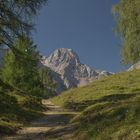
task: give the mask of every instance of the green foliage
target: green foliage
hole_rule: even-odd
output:
[[[29,35],[30,32],[33,27],[32,21],[32,17],[34,17],[37,13],[38,10],[47,0],[10,0],[1,0],[0,3],[0,46],[5,45],[6,45],[11,48],[12,48],[16,38],[20,37],[24,34]]]
[[[17,57],[11,50],[7,52],[3,68],[1,69],[0,82],[0,134],[11,134],[15,133],[18,128],[23,124],[36,118],[41,116],[44,109],[44,108],[41,101],[42,101],[42,96],[44,96],[43,91],[45,94],[44,88],[44,84],[47,84],[47,88],[51,89],[53,85],[51,85],[51,78],[50,73],[47,73],[47,69],[45,69],[43,77],[47,80],[47,76],[49,76],[48,81],[41,81],[41,79],[39,71],[38,64],[40,57],[36,49],[36,47],[31,40],[27,37],[22,37],[20,38],[15,42],[14,47],[16,50],[22,57]],[[48,95],[48,89],[46,89],[46,95]]]
[[[140,1],[138,0],[120,0],[120,2],[116,5],[113,7],[113,11],[116,18],[117,24],[116,30],[119,35],[121,36],[123,48],[122,51],[123,62],[126,64],[131,63],[136,63],[140,58]]]
[[[44,94],[44,97],[50,97],[55,95],[55,91],[56,85],[53,80],[52,74],[50,70],[48,69],[50,68],[44,67],[42,68],[40,68],[39,71],[42,83],[43,83],[43,90],[42,94]]]
[[[51,99],[54,103],[74,110],[80,112],[76,117],[71,120],[71,122],[78,126],[74,134],[74,140],[112,140],[133,140],[131,139],[139,140],[140,138],[140,95],[140,70],[135,70],[130,72],[124,72],[110,76],[101,80],[95,81],[91,84],[87,86],[70,90],[65,92],[58,96]]]
[[[4,135],[5,134],[15,134],[15,132],[19,129],[21,125],[13,122],[8,122],[1,120],[0,121],[0,134]]]
[[[0,47],[8,46],[11,50],[6,54],[4,67],[0,71],[0,138],[2,134],[8,134],[15,133],[18,128],[25,122],[32,120],[41,115],[40,111],[42,111],[43,107],[41,102],[41,98],[34,96],[41,96],[43,85],[40,79],[40,75],[39,74],[37,65],[38,65],[39,56],[37,50],[36,52],[36,47],[33,43],[29,38],[30,32],[33,28],[33,22],[32,18],[37,14],[37,12],[40,8],[47,0],[0,0]]]
[[[38,66],[39,56],[37,50],[36,52],[36,47],[30,39],[26,37],[21,37],[23,38],[18,39],[15,44],[15,48],[22,54],[22,58],[21,59],[17,59],[17,58],[12,51],[10,51],[6,54],[5,59],[4,66],[2,70],[2,78],[4,81],[5,82],[11,85],[24,91],[28,91],[28,93],[31,93],[37,96],[39,95],[40,97],[42,90],[42,85],[38,70]]]

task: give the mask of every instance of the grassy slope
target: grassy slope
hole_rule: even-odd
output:
[[[140,71],[134,71],[130,72],[125,72],[118,74],[112,76],[95,82],[87,86],[80,88],[70,90],[63,93],[59,96],[52,99],[54,103],[79,111],[81,111],[80,115],[76,116],[72,121],[73,123],[77,123],[79,129],[75,132],[75,139],[79,140],[132,140],[132,139],[136,140],[140,140]]]
[[[23,92],[17,91],[16,91],[12,89],[9,90],[9,87],[5,88],[4,86],[9,86],[7,85],[1,85],[4,83],[0,83],[0,120],[0,135],[7,134],[11,134],[15,133],[17,129],[19,129],[21,125],[25,123],[34,119],[35,118],[39,117],[41,115],[40,111],[44,108],[41,105],[41,99],[40,99],[36,97],[31,96],[21,93]],[[4,89],[1,88],[4,87]],[[3,90],[6,89],[8,90]]]

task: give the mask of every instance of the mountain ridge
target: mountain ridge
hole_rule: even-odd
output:
[[[51,53],[49,57],[42,56],[42,62],[41,60],[42,65],[47,66],[55,75],[53,73],[53,77],[56,82],[58,86],[57,88],[57,92],[59,93],[66,89],[78,87],[86,85],[93,81],[97,79],[99,79],[104,76],[112,75],[113,73],[105,71],[101,71],[94,69],[90,67],[85,64],[82,64],[76,52],[71,49],[65,48],[58,48],[60,49],[56,49],[53,53]],[[61,84],[62,84],[62,80],[63,82],[63,86],[62,85],[59,84],[61,78]],[[61,87],[65,87],[66,88],[59,88]],[[56,79],[56,75],[57,73],[57,77]]]

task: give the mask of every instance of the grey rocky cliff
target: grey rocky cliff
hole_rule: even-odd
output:
[[[43,57],[42,62],[41,60],[42,65],[49,67],[52,70],[53,76],[54,79],[57,84],[57,92],[59,93],[66,89],[82,86],[86,85],[95,80],[107,75],[109,75],[113,74],[105,71],[98,72],[100,71],[93,69],[86,65],[81,63],[77,54],[71,49],[63,48],[61,48],[56,50],[48,57]]]
[[[140,61],[137,62],[137,63],[131,66],[128,70],[129,71],[131,71],[135,69],[140,69]]]

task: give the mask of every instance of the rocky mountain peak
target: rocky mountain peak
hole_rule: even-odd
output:
[[[81,86],[86,85],[92,81],[101,77],[105,75],[110,75],[111,73],[103,71],[99,71],[92,68],[86,65],[81,63],[78,55],[71,49],[63,48],[61,48],[56,50],[48,57],[43,57],[43,59],[41,63],[45,66],[49,67],[52,71],[54,76],[53,77],[55,81],[56,81],[58,86],[57,88],[57,92],[60,92],[64,90],[65,89]]]
[[[78,55],[71,49],[63,48],[61,48],[56,50],[44,61],[45,65],[49,65],[49,68],[50,66],[53,70],[57,71],[62,65],[64,66],[69,65],[73,64],[72,63],[76,65],[76,64],[80,63],[80,61]],[[53,68],[54,67],[56,68]]]

